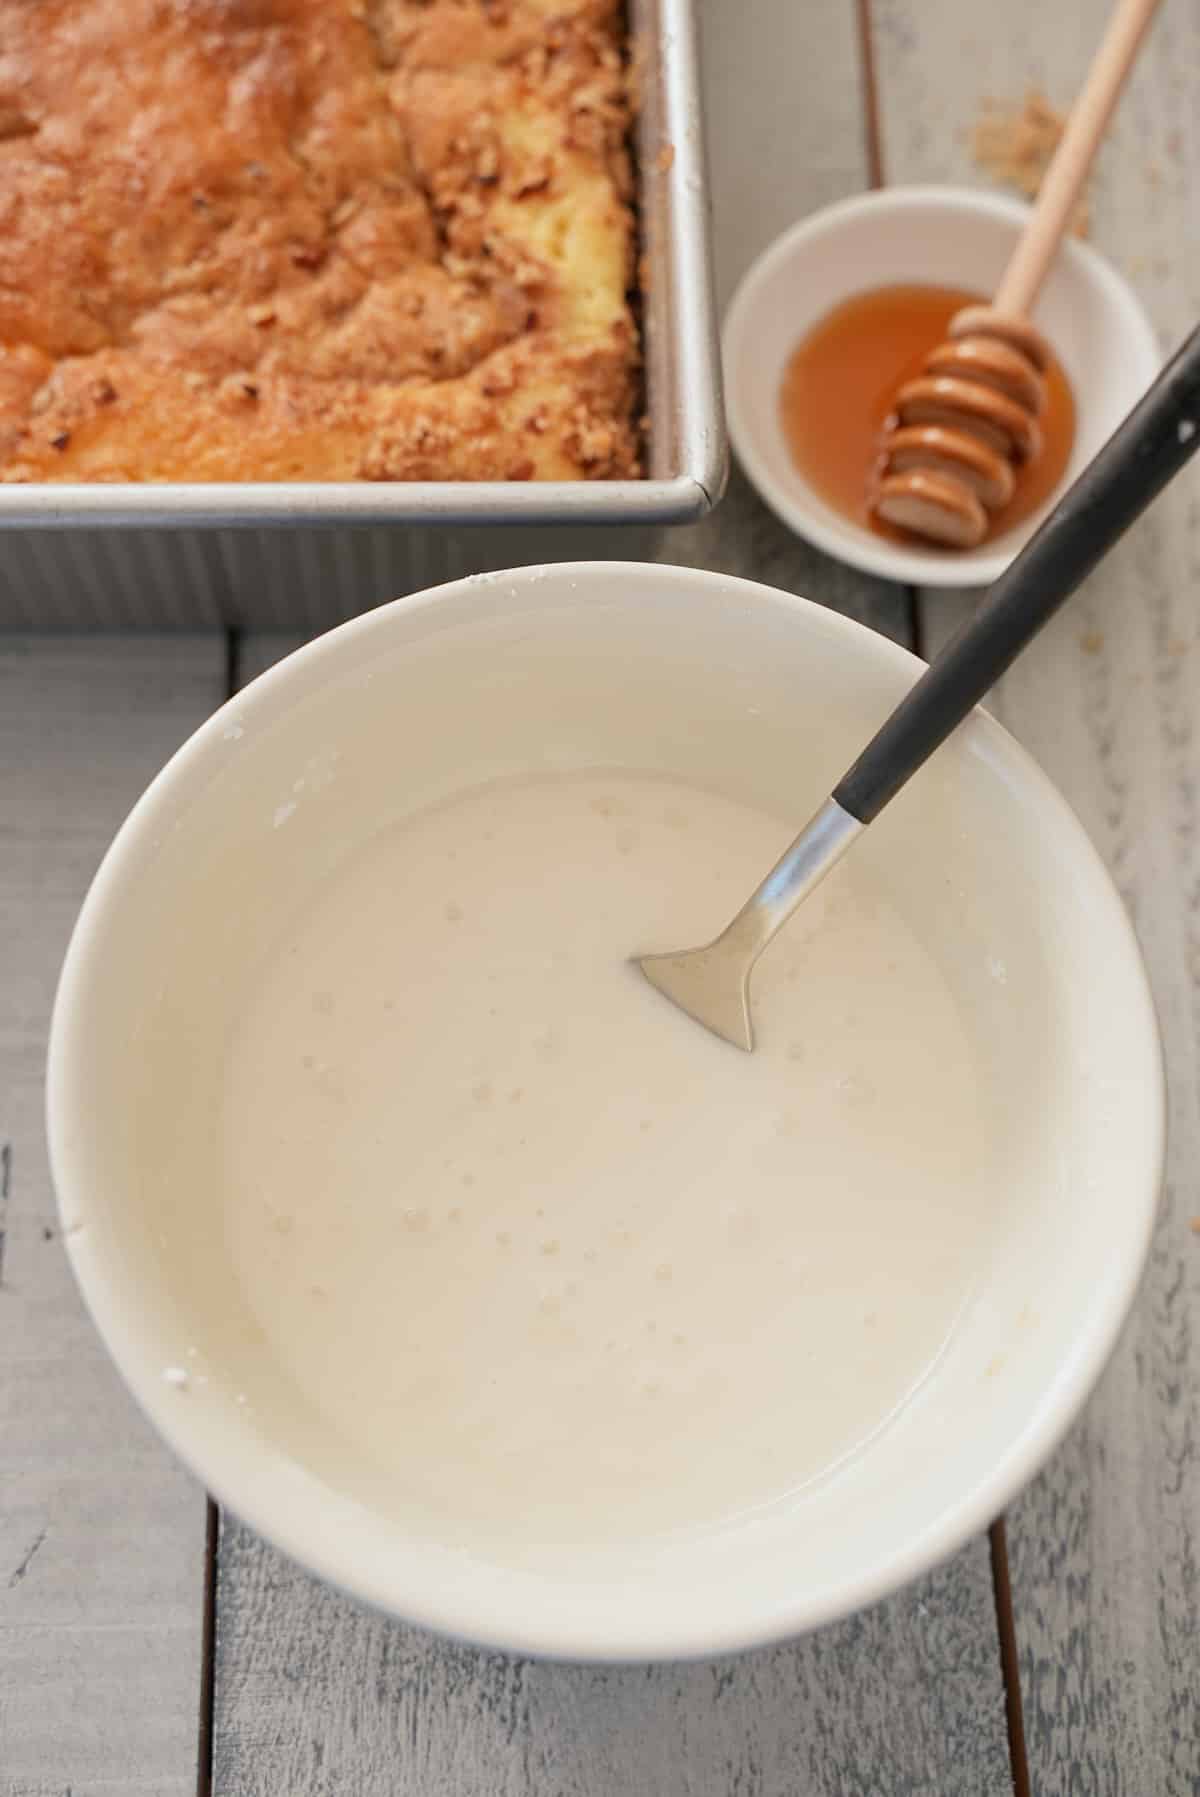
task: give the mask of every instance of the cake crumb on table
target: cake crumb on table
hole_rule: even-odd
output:
[[[978,167],[999,183],[1013,188],[1027,199],[1034,200],[1065,128],[1067,115],[1056,110],[1042,92],[1030,88],[1020,106],[986,97],[981,101],[971,138],[973,159]],[[1072,228],[1076,236],[1088,237],[1090,226],[1090,213],[1085,196],[1076,208]]]

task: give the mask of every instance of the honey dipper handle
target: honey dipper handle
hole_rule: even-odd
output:
[[[1031,540],[990,589],[981,606],[908,693],[834,791],[833,799],[853,818],[867,825],[982,697],[1156,495],[1200,447],[1200,327],[1193,332],[1103,448],[1072,485]]]
[[[1023,317],[1031,308],[1062,237],[1122,87],[1160,0],[1118,0],[1083,87],[1070,113],[1067,126],[1040,189],[1034,209],[994,298],[995,310]]]

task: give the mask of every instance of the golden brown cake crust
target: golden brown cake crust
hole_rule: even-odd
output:
[[[626,477],[639,473],[636,433],[637,342],[627,300],[634,251],[618,0],[0,0],[0,478],[10,481],[516,480]]]

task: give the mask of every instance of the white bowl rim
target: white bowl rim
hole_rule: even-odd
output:
[[[846,524],[844,532],[828,526],[818,510],[779,486],[759,450],[742,408],[742,396],[734,372],[734,348],[740,344],[761,286],[798,253],[808,249],[827,232],[864,216],[941,207],[951,212],[982,214],[1022,228],[1031,208],[1015,198],[970,188],[916,184],[885,187],[850,196],[810,213],[775,238],[747,269],[728,304],[722,329],[725,400],[731,442],[741,465],[760,495],[783,522],[819,549],[860,571],[909,585],[963,588],[990,585],[1016,557],[1020,545],[964,559],[903,547]],[[1124,316],[1130,354],[1144,371],[1144,384],[1148,386],[1165,361],[1155,328],[1130,283],[1092,245],[1070,236],[1060,249]]]
[[[900,1548],[836,1584],[737,1611],[723,1599],[722,1612],[699,1625],[643,1613],[629,1604],[620,1628],[597,1629],[559,1612],[547,1618],[462,1599],[421,1576],[422,1549],[414,1542],[404,1555],[401,1577],[381,1581],[350,1533],[322,1528],[321,1504],[310,1501],[298,1526],[295,1506],[283,1514],[259,1498],[276,1457],[269,1448],[232,1458],[197,1448],[185,1411],[172,1401],[156,1358],[146,1355],[119,1290],[97,1260],[87,1228],[87,1166],[71,1143],[63,1089],[88,959],[101,948],[106,913],[129,863],[146,854],[178,780],[215,753],[233,716],[243,723],[259,708],[275,718],[322,660],[388,630],[390,620],[482,587],[508,593],[515,585],[560,595],[573,579],[596,577],[706,586],[746,605],[778,607],[917,679],[925,664],[907,650],[861,623],[814,602],[755,581],[667,564],[583,562],[550,564],[468,577],[376,608],[307,643],[259,676],[196,728],[147,787],[119,830],[95,875],[70,939],[52,1011],[46,1083],[46,1118],[49,1155],[66,1250],[87,1309],[134,1400],[175,1454],[216,1499],[291,1559],[335,1587],[392,1617],[474,1645],[551,1660],[614,1664],[703,1659],[770,1645],[856,1613],[915,1580],[986,1529],[1040,1468],[1068,1430],[1103,1370],[1131,1307],[1150,1248],[1164,1170],[1166,1107],[1162,1051],[1157,1018],[1136,935],[1107,869],[1075,813],[1038,764],[990,714],[979,708],[965,724],[1053,826],[1075,863],[1073,877],[1112,932],[1114,950],[1134,973],[1141,1014],[1127,1018],[1123,1034],[1140,1040],[1151,1118],[1140,1188],[1128,1197],[1130,1250],[1126,1264],[1087,1313],[1071,1354],[1055,1369],[1037,1406],[986,1478],[934,1516]]]

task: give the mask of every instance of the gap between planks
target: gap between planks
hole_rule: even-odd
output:
[[[868,184],[871,189],[878,189],[885,185],[875,49],[871,0],[856,0],[856,12],[860,69],[860,89],[862,100],[864,148]]]
[[[197,1753],[197,1797],[212,1797],[213,1778],[215,1701],[215,1648],[217,1581],[220,1525],[220,1512],[216,1501],[209,1494],[206,1499],[206,1525],[203,1574],[201,1658]]]
[[[1014,1797],[1033,1797],[1025,1737],[1019,1658],[1008,1556],[1006,1524],[1003,1515],[993,1523],[989,1531],[994,1600],[999,1638],[999,1648],[1006,1703],[1006,1719]]]
[[[215,1710],[215,1660],[220,1511],[212,1495],[206,1497],[206,1525],[203,1574],[201,1661],[197,1733],[197,1797],[212,1797],[213,1783]],[[226,627],[224,646],[224,697],[227,701],[238,692],[242,683],[243,651],[243,632],[235,627]]]

